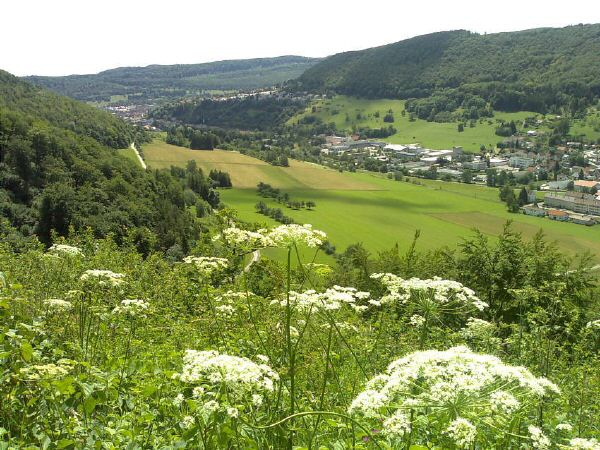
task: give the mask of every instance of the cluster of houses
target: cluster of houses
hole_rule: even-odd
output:
[[[600,195],[597,194],[600,187],[600,181],[575,180],[574,185],[574,190],[563,192],[549,192],[545,194],[543,203],[526,205],[522,208],[524,213],[528,215],[543,217],[547,217],[552,220],[563,221],[568,221],[579,224],[588,225],[593,225],[600,222]]]
[[[386,164],[388,171],[407,170],[412,176],[435,167],[439,176],[445,176],[459,180],[466,169],[474,173],[474,181],[484,183],[486,179],[485,170],[492,168],[509,173],[527,172],[535,169],[538,163],[537,159],[533,153],[522,151],[500,155],[475,155],[464,152],[462,146],[444,150],[434,150],[426,148],[417,143],[402,145],[370,140],[356,140],[352,137],[326,136],[325,143],[320,150],[322,156],[334,159],[341,157],[353,160],[356,167],[369,158]]]
[[[357,167],[369,159],[385,163],[388,172],[406,170],[414,176],[435,166],[439,175],[461,180],[463,172],[469,170],[473,175],[473,182],[486,183],[486,170],[491,168],[518,176],[532,174],[532,179],[544,179],[543,174],[547,175],[551,172],[558,172],[556,179],[541,186],[542,190],[566,189],[570,181],[578,179],[591,180],[600,179],[600,145],[590,145],[577,142],[568,142],[549,151],[542,152],[536,149],[533,141],[527,139],[519,141],[518,148],[505,148],[499,152],[479,154],[465,153],[461,147],[444,150],[434,150],[425,148],[418,143],[401,145],[372,140],[362,140],[355,136],[325,136],[325,142],[320,149],[321,155],[334,163],[341,158],[352,163]],[[572,157],[574,153],[581,154],[586,164],[578,165],[573,162]],[[512,137],[507,140],[507,145],[514,145],[518,137]]]

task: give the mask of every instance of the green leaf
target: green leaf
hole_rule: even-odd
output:
[[[33,348],[29,342],[25,341],[21,344],[21,354],[24,360],[28,362],[31,361],[33,354]]]
[[[142,394],[147,397],[149,397],[156,393],[158,389],[156,386],[152,385],[148,385],[142,390]]]
[[[65,395],[70,395],[74,394],[76,390],[74,386],[74,380],[72,377],[68,377],[61,380],[55,381],[54,385],[60,394]]]
[[[69,439],[62,439],[56,443],[56,448],[59,449],[63,449],[72,445],[76,443],[76,441]]]
[[[94,410],[98,402],[95,398],[90,396],[85,399],[84,404],[84,410],[87,415],[91,414]]]

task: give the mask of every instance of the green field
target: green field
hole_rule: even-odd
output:
[[[512,219],[517,230],[531,238],[541,227],[550,240],[556,240],[562,249],[571,254],[587,251],[600,255],[600,226],[590,227],[568,223],[561,223],[520,214],[510,214],[498,199],[498,190],[488,187],[436,181],[418,180],[421,185],[393,181],[379,175],[368,173],[341,173],[303,162],[292,161],[292,167],[285,168],[270,166],[253,158],[233,152],[217,151],[195,151],[156,142],[143,148],[149,167],[166,167],[172,165],[184,165],[189,159],[195,159],[203,169],[216,168],[230,172],[235,189],[221,190],[221,197],[226,204],[236,209],[243,220],[274,225],[274,221],[255,212],[255,204],[261,199],[272,206],[281,208],[298,223],[310,223],[328,233],[333,244],[340,250],[353,243],[362,242],[372,251],[384,250],[397,243],[407,247],[417,229],[421,230],[420,249],[431,249],[443,246],[455,247],[476,228],[490,236],[498,235],[506,221]],[[316,201],[317,207],[314,211],[288,209],[272,200],[259,197],[254,189],[259,180],[268,183],[287,192],[295,199]]]
[[[232,182],[235,187],[253,189],[261,181],[277,186],[284,186],[288,189],[336,189],[340,190],[355,189],[379,189],[377,185],[364,181],[354,180],[336,171],[315,164],[291,160],[290,167],[277,167],[260,160],[232,151],[215,150],[211,151],[193,150],[168,144],[159,139],[155,139],[153,143],[144,145],[143,150],[147,164],[152,168],[167,168],[172,165],[183,166],[190,160],[195,160],[205,172],[215,169],[226,171],[231,175]]]
[[[139,160],[135,152],[132,148],[127,148],[125,149],[120,149],[118,150],[119,154],[134,162],[135,164],[139,166],[140,164]]]
[[[304,116],[313,114],[327,123],[334,122],[338,130],[351,130],[353,126],[377,128],[386,127],[391,124],[383,122],[383,117],[390,108],[394,113],[395,122],[392,124],[399,132],[385,139],[386,142],[405,144],[417,142],[428,148],[437,149],[448,149],[454,146],[461,146],[468,151],[479,151],[481,145],[494,147],[503,139],[495,134],[498,120],[521,122],[527,117],[532,117],[539,114],[532,112],[503,113],[497,112],[493,118],[477,122],[476,126],[471,129],[467,123],[463,132],[458,132],[457,123],[438,123],[421,120],[410,121],[407,113],[404,117],[401,113],[404,109],[404,100],[381,100],[361,99],[345,96],[337,96],[332,99],[320,100],[312,104],[302,113],[290,119],[289,123],[294,122]],[[375,117],[375,112],[379,112],[380,118]],[[312,113],[312,106],[316,107],[316,112]],[[356,119],[360,112],[362,119]],[[349,121],[345,120],[348,113]]]

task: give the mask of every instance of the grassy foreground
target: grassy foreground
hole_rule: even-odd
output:
[[[600,227],[587,227],[517,214],[510,214],[499,200],[497,190],[481,186],[420,180],[418,184],[392,181],[376,174],[364,173],[340,173],[308,163],[292,161],[289,168],[276,167],[239,153],[222,151],[194,151],[157,141],[143,148],[149,167],[182,166],[192,158],[206,171],[215,168],[230,172],[235,189],[221,191],[221,197],[226,204],[236,209],[243,220],[273,225],[274,221],[255,212],[255,204],[261,199],[271,206],[281,208],[298,223],[311,223],[327,232],[332,242],[340,250],[353,243],[361,242],[371,251],[383,250],[397,243],[405,246],[410,243],[416,230],[421,230],[420,249],[431,249],[443,246],[455,247],[475,228],[490,236],[498,235],[507,220],[514,220],[514,228],[529,238],[542,229],[550,240],[557,241],[561,249],[570,254],[589,252],[600,255]],[[259,181],[271,184],[290,194],[295,200],[314,200],[318,206],[313,210],[291,210],[268,199],[263,199],[257,195],[255,187]]]

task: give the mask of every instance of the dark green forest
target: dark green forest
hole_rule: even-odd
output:
[[[132,102],[145,102],[161,98],[171,99],[198,94],[205,90],[227,90],[254,89],[272,86],[297,77],[319,60],[296,56],[283,56],[281,57],[222,61],[199,64],[155,65],[144,67],[123,67],[88,75],[73,75],[61,77],[33,76],[26,78],[30,81],[65,95],[84,101],[109,101],[111,96],[127,95]]]
[[[0,213],[3,218],[0,227],[2,238],[18,241],[24,236],[36,235],[49,246],[55,236],[68,236],[70,232],[90,228],[97,237],[112,235],[120,243],[129,240],[144,251],[176,247],[186,250],[200,232],[191,207],[200,215],[220,204],[218,195],[212,188],[213,182],[193,165],[179,171],[169,170],[146,172],[119,154],[117,148],[127,147],[134,141],[140,143],[148,139],[146,134],[105,112],[24,82],[5,72],[0,72]]]
[[[294,115],[306,107],[306,101],[286,97],[253,95],[248,97],[223,100],[200,99],[196,101],[189,101],[173,103],[154,110],[150,116],[155,119],[174,120],[179,122],[192,125],[213,126],[233,129],[252,130],[268,130],[282,124]]]
[[[333,55],[312,67],[296,80],[290,83],[290,88],[296,90],[330,92],[369,98],[421,99],[435,96],[437,100],[410,105],[421,118],[434,118],[437,113],[463,108],[480,116],[485,116],[485,104],[489,103],[493,109],[508,111],[526,110],[543,113],[562,110],[577,111],[592,103],[600,93],[600,58],[600,25],[578,25],[558,29],[546,28],[515,32],[481,35],[462,30],[434,33],[379,47]]]

